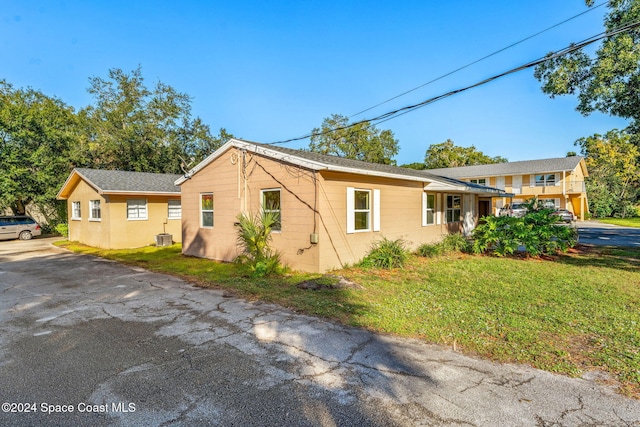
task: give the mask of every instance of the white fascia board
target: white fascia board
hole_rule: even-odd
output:
[[[143,191],[111,191],[107,190],[99,193],[101,194],[110,195],[139,195],[162,196],[168,196],[170,197],[175,196],[179,196],[182,194],[179,192],[165,192]]]
[[[451,191],[463,193],[480,194],[486,194],[497,195],[502,193],[501,190],[490,187],[486,187],[486,189],[480,189],[475,187],[471,187],[463,185],[454,185],[437,182],[432,182],[424,186],[424,191],[429,191],[444,192]]]

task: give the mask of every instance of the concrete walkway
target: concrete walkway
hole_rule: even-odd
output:
[[[222,291],[202,289],[172,277],[92,257],[72,254],[50,247],[46,240],[0,242],[0,401],[12,404],[0,416],[0,426],[51,425],[133,426],[156,425],[295,426],[640,426],[640,401],[625,398],[595,381],[596,375],[574,379],[522,366],[493,363],[415,340],[384,336],[293,313],[277,306],[230,297]]]

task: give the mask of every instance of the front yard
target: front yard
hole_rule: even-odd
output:
[[[389,271],[373,269],[349,268],[334,273],[355,282],[355,286],[335,286],[335,277],[296,273],[260,279],[247,278],[241,266],[182,256],[178,245],[166,248],[149,247],[135,250],[101,250],[67,242],[59,245],[78,252],[100,256],[160,272],[178,275],[201,286],[222,289],[237,296],[276,303],[300,312],[334,319],[347,324],[381,332],[416,338],[448,346],[465,353],[480,355],[497,361],[525,363],[541,369],[576,376],[592,370],[602,371],[626,394],[640,398],[640,250],[624,250],[583,248],[553,259],[519,259],[457,254],[433,258],[411,257],[406,268]],[[300,289],[295,284],[319,278],[321,284],[328,285],[319,290]]]

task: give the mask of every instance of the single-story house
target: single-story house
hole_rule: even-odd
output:
[[[180,188],[173,183],[182,175],[75,168],[57,194],[58,199],[67,200],[69,232],[69,240],[107,249],[116,249],[140,247],[152,244],[156,241],[155,235],[169,233],[174,241],[180,242],[182,238],[181,227],[181,205]]]
[[[582,221],[588,213],[588,201],[585,184],[585,179],[588,175],[586,164],[583,157],[577,156],[565,157],[470,166],[427,170],[427,172],[498,188],[514,195],[512,198],[502,197],[493,197],[492,208],[494,215],[508,203],[522,202],[532,198],[536,198],[544,202],[548,207],[568,209]]]
[[[469,233],[477,223],[480,211],[489,209],[491,197],[503,195],[502,190],[416,170],[370,163],[235,139],[231,139],[176,182],[181,188],[182,202],[182,238],[184,254],[231,262],[239,253],[237,242],[237,218],[240,212],[254,213],[264,209],[278,213],[281,227],[272,234],[272,246],[281,253],[283,262],[296,270],[322,272],[357,262],[363,258],[374,242],[384,237],[391,239],[405,238],[413,249],[423,243],[438,241],[447,233],[458,232]]]

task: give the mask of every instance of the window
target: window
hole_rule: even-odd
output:
[[[262,190],[262,208],[265,213],[272,213],[276,216],[276,221],[272,229],[274,231],[281,231],[281,198],[280,189],[272,189],[268,190]]]
[[[539,199],[544,209],[554,209],[559,208],[560,203],[560,199]]]
[[[480,178],[476,179],[470,179],[470,182],[475,184],[486,185],[487,185],[487,181],[486,178]]]
[[[168,200],[168,219],[180,219],[181,217],[181,201],[179,200]]]
[[[212,228],[214,225],[214,206],[213,193],[202,193],[201,196],[200,210],[201,212],[201,227],[206,228]]]
[[[356,231],[361,230],[369,230],[370,226],[371,208],[370,203],[371,195],[369,190],[355,190],[354,195],[354,228]]]
[[[432,194],[423,192],[423,219],[422,224],[423,226],[435,224],[435,194]]]
[[[146,199],[127,199],[127,219],[132,220],[147,220],[147,204]]]
[[[541,175],[535,175],[535,186],[552,186],[556,185],[556,178],[555,174],[543,174]]]
[[[80,220],[81,218],[81,202],[77,201],[73,201],[75,202],[72,202],[72,219],[75,220]]]
[[[461,216],[461,195],[446,195],[446,221],[447,223],[459,221]]]
[[[100,200],[90,200],[90,214],[89,218],[90,220],[99,221],[101,220],[101,209]]]
[[[381,198],[379,189],[367,190],[369,189],[358,189],[351,187],[347,187],[346,222],[346,232],[349,233],[369,231],[380,232],[381,225],[380,204]]]

